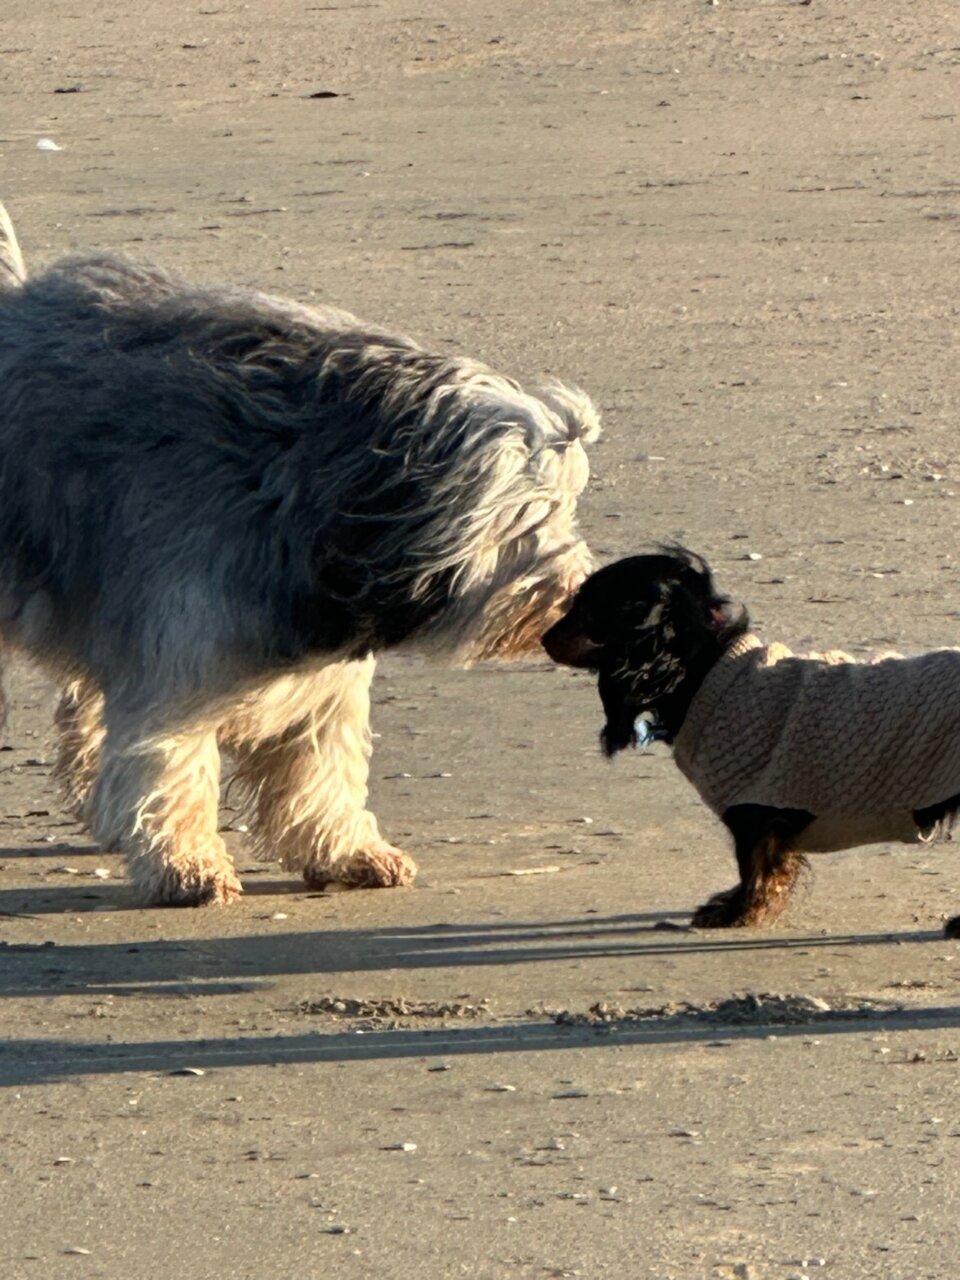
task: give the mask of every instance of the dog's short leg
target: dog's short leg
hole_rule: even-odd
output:
[[[796,838],[816,816],[805,810],[781,809],[745,804],[731,807],[724,813],[723,820],[733,835],[741,882],[731,889],[715,895],[695,912],[692,923],[699,928],[754,926],[772,923],[785,909],[806,860],[792,848]]]
[[[89,822],[88,805],[91,792],[100,767],[102,743],[104,738],[103,715],[103,697],[98,687],[89,679],[81,678],[70,682],[64,689],[55,716],[55,721],[59,734],[58,751],[53,774],[61,785],[68,808],[80,821]]]
[[[239,896],[241,886],[218,830],[220,759],[214,728],[206,726],[171,734],[138,732],[133,727],[115,728],[108,710],[108,730],[102,746],[102,765],[90,797],[91,831],[101,847],[121,852],[126,858],[130,877],[145,901],[158,904],[197,906],[211,902],[226,904]]]
[[[957,820],[957,816],[960,811],[960,794],[955,794],[929,807],[913,809],[913,819],[922,838],[929,839],[936,835],[944,836],[949,839]],[[960,939],[960,914],[947,920],[944,929],[944,936],[948,939]]]
[[[375,816],[365,807],[371,742],[369,690],[375,663],[373,657],[357,661],[333,663],[315,672],[284,677],[247,699],[221,728],[221,739],[237,757],[236,781],[246,789],[253,801],[251,831],[261,857],[279,859],[286,868],[300,872],[312,888],[335,882],[357,887],[387,887],[411,883],[417,869],[411,858],[381,837]]]

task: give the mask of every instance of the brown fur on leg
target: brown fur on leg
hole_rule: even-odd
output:
[[[140,720],[119,727],[117,715],[103,742],[103,763],[90,797],[91,833],[102,848],[115,849],[126,857],[129,875],[144,902],[165,905],[198,906],[211,902],[225,905],[238,897],[242,888],[217,827],[220,758],[213,726],[201,724],[167,735],[152,731]]]
[[[286,869],[301,872],[307,885],[316,889],[334,881],[353,887],[391,887],[411,883],[417,869],[412,859],[381,836],[374,814],[366,807],[368,770],[371,747],[369,689],[375,664],[373,657],[331,664],[310,672],[294,673],[280,678],[251,696],[220,727],[220,740],[237,757],[236,782],[245,792],[251,808],[250,831],[260,857],[280,860]]]
[[[774,923],[786,907],[807,860],[793,848],[798,835],[813,820],[814,815],[805,810],[776,809],[754,805],[738,805],[727,810],[722,818],[733,835],[741,882],[731,889],[715,895],[695,912],[692,922],[694,927],[705,928],[758,926]]]

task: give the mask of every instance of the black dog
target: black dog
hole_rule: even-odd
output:
[[[944,650],[909,659],[892,657],[864,663],[840,653],[794,656],[782,645],[763,646],[749,631],[749,614],[717,591],[705,560],[682,548],[622,560],[595,573],[582,584],[567,614],[546,633],[543,644],[554,661],[597,672],[605,719],[600,742],[608,758],[638,742],[638,730],[672,745],[676,762],[733,834],[740,883],[701,906],[692,919],[697,927],[753,925],[773,921],[784,909],[805,862],[804,854],[890,840],[926,840],[950,824],[960,804],[960,651]],[[960,915],[946,924],[947,937],[960,937]]]

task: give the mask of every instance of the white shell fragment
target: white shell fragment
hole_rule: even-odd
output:
[[[36,149],[42,151],[54,152],[63,150],[56,142],[51,139],[46,137],[41,137],[36,144]]]

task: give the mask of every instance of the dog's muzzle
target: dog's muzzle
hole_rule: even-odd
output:
[[[568,613],[548,630],[542,638],[541,642],[547,653],[555,662],[577,668],[594,668],[603,647],[590,640],[577,626]]]

